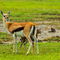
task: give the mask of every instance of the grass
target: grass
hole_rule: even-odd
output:
[[[53,28],[57,29],[60,29],[60,21],[38,21],[38,23],[35,22],[36,25],[47,25],[56,26]],[[48,29],[48,28],[49,27],[45,28]]]
[[[58,26],[59,25],[60,27],[60,21],[43,21],[39,23],[35,23],[38,25],[43,25],[41,24],[46,25],[54,25]],[[38,22],[39,22],[39,21],[38,20]]]
[[[11,35],[10,37],[9,34],[1,32],[0,33],[0,42],[5,42],[3,41],[7,42],[5,41],[11,41],[12,39]]]
[[[6,12],[11,11],[10,18],[11,21],[18,21],[16,22],[21,21],[46,21],[44,20],[49,21],[60,20],[60,0],[32,0],[34,1],[30,0],[0,0],[0,11],[1,9],[4,13],[8,13]],[[20,55],[19,52],[18,53],[19,54],[12,54],[12,47],[13,49],[12,44],[0,44],[0,60],[26,60],[24,59],[29,60],[60,60],[60,43],[39,43],[39,55],[37,56],[36,54],[32,54],[31,51],[28,56],[24,55],[26,54],[26,50],[25,52],[24,47],[22,47]],[[0,39],[5,40],[5,39],[9,40],[10,39],[8,35],[5,33],[1,33],[0,31]],[[2,16],[0,13],[0,21],[2,21]],[[19,49],[20,43],[16,44],[18,45],[18,51],[20,50]],[[53,23],[49,23],[52,24],[53,26],[53,24],[57,25],[58,24],[51,22]],[[30,44],[27,44],[27,48],[29,45]],[[59,21],[58,26],[60,23]],[[6,37],[7,35],[7,39]],[[36,48],[35,49],[36,51]]]
[[[59,37],[53,36],[51,37],[43,40],[47,41],[51,41],[49,42],[54,41],[58,41],[56,42],[60,41],[60,37],[58,36]]]
[[[19,48],[21,43],[19,43],[17,44],[18,48],[18,53],[16,54],[12,54],[13,46],[13,44],[0,44],[0,60],[20,60],[18,59],[22,60],[26,60],[24,59],[29,60],[38,60],[36,59],[41,60],[59,60],[60,58],[60,43],[54,42],[40,43],[41,42],[38,43],[39,47],[39,53],[38,57],[36,53],[34,54],[31,53],[31,49],[28,56],[24,55],[26,54],[25,48],[24,50],[24,46],[22,46],[20,54],[19,52]],[[10,40],[10,38],[8,34],[0,32],[0,40],[1,38],[4,42],[6,39],[6,41]],[[59,40],[60,38],[52,37],[53,38],[49,38],[49,40]],[[25,46],[28,48],[29,44],[29,43]],[[36,50],[36,43],[35,45],[35,52]],[[6,36],[7,36],[7,37],[6,38]],[[8,38],[8,39],[7,40],[7,38]],[[11,40],[12,40],[12,39],[11,38]]]
[[[8,13],[6,12],[11,11],[10,18],[11,21],[39,21],[44,20],[42,21],[49,20],[60,20],[60,0],[32,0],[34,1],[30,0],[12,0],[14,1],[10,0],[6,1],[7,0],[0,0],[0,11],[1,9],[4,13]],[[2,20],[2,16],[0,13],[0,20]]]
[[[20,54],[19,52],[16,54],[12,54],[12,44],[8,45],[9,44],[0,44],[0,60],[20,60],[18,59],[22,60],[26,60],[24,59],[29,60],[60,60],[60,43],[39,43],[39,55],[37,56],[36,54],[32,54],[31,51],[30,51],[28,56],[24,55],[26,54],[25,48],[24,50],[24,46],[22,46]],[[18,42],[18,52],[19,50],[20,42],[19,44]],[[29,45],[30,44],[25,45],[28,47]],[[36,44],[35,46],[35,52],[36,50]]]
[[[26,54],[25,56],[26,52],[24,48],[24,46],[22,46],[20,54],[19,52],[19,48],[21,43],[19,43],[17,44],[18,48],[18,53],[16,54],[12,54],[13,46],[13,44],[0,44],[0,60],[20,60],[18,59],[22,60],[26,60],[24,59],[29,60],[60,60],[60,43],[54,42],[40,43],[41,42],[38,43],[39,47],[39,53],[38,57],[36,53],[34,54],[31,53],[31,51],[30,49],[29,55],[26,56]],[[10,40],[10,36],[9,38],[8,34],[0,32],[0,39],[2,39],[4,42],[5,38],[7,41]],[[48,38],[51,40],[59,40],[60,38],[52,37],[53,38]],[[29,44],[29,43],[25,46],[28,48]],[[35,45],[35,52],[36,50],[36,43]],[[2,36],[3,37],[1,37],[1,36]],[[7,37],[6,38],[6,36],[7,36]],[[4,39],[3,40],[3,38],[4,38]],[[8,38],[8,39],[7,40],[7,38]]]

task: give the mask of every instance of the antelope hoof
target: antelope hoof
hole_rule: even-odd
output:
[[[33,51],[30,52],[33,54]]]
[[[39,53],[36,54],[39,55]]]
[[[25,54],[28,55],[28,53]]]
[[[35,50],[34,53],[35,54],[36,54]]]
[[[22,50],[19,50],[19,54],[21,51]]]
[[[17,53],[18,52],[14,53],[17,54]]]
[[[11,53],[14,54],[16,52]]]
[[[24,50],[27,52],[27,49]]]

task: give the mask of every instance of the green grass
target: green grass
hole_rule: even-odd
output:
[[[0,41],[4,42],[5,40],[5,42],[8,41],[12,41],[12,37],[10,36],[9,35],[9,34],[1,32],[0,33]]]
[[[51,41],[49,42],[54,41],[58,41],[56,42],[60,41],[60,37],[52,36],[52,37],[44,39],[46,41]]]
[[[13,44],[0,44],[0,60],[20,60],[18,59],[22,60],[26,60],[24,59],[29,60],[60,60],[60,43],[55,42],[49,43],[51,42],[44,43],[39,43],[41,42],[38,43],[39,47],[39,53],[38,57],[36,53],[34,54],[31,53],[31,51],[30,49],[29,55],[26,56],[26,54],[25,56],[26,52],[24,48],[24,46],[22,46],[20,54],[19,52],[19,48],[21,43],[19,43],[17,44],[18,48],[18,53],[16,54],[12,54],[13,46]],[[9,41],[7,40],[10,40],[10,36],[9,38],[8,34],[0,32],[0,39],[2,39],[3,41],[5,40]],[[55,40],[60,39],[60,38],[57,38],[54,37],[50,38],[50,40],[55,39]],[[29,43],[25,46],[28,48],[29,44]],[[35,45],[35,52],[36,50],[36,43]],[[5,39],[3,39],[3,38],[4,38]],[[7,39],[7,38],[8,38],[9,39]],[[12,39],[11,38],[11,40],[12,40]]]
[[[18,43],[18,53],[16,54],[12,54],[12,46],[14,45],[10,44],[11,45],[5,44],[0,44],[0,60],[26,60],[24,59],[29,60],[60,60],[60,43],[39,43],[39,55],[35,54],[32,54],[30,49],[29,55],[26,56],[26,54],[25,56],[26,52],[24,48],[24,46],[22,46],[21,51],[19,54],[19,49],[20,43]],[[35,45],[35,52],[36,50],[36,43]],[[28,47],[29,45],[30,44],[25,45]]]
[[[55,25],[57,29],[58,27],[59,29],[60,23],[60,21],[56,21],[52,20],[54,21],[49,21],[45,22],[45,21],[38,23],[35,24],[39,25],[43,25],[41,24],[46,25]]]
[[[11,21],[39,21],[44,20],[42,21],[47,20],[60,20],[60,0],[32,0],[34,1],[30,0],[7,0],[9,1],[5,0],[0,0],[0,11],[1,9],[4,13],[8,13],[6,12],[11,11],[10,18]],[[0,13],[0,20],[2,20],[2,16]]]

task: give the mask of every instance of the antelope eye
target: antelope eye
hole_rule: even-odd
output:
[[[5,18],[5,15],[4,16]]]

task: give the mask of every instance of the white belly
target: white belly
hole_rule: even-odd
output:
[[[16,32],[15,33],[16,35],[21,37],[25,37],[24,32],[23,34],[23,29],[22,31]]]

